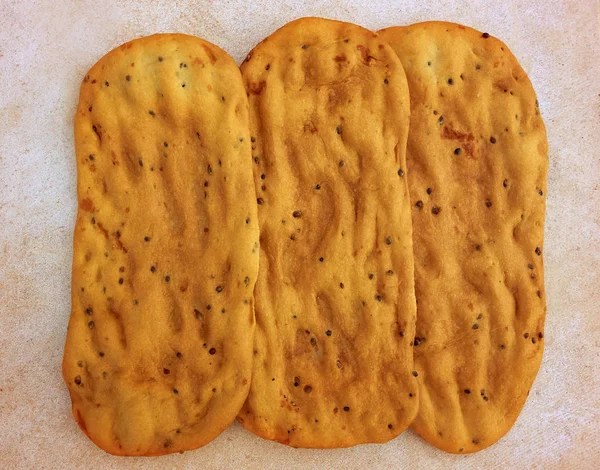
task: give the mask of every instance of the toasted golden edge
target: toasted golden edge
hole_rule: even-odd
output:
[[[498,428],[496,436],[488,442],[467,448],[459,453],[460,443],[444,440],[436,433],[429,433],[427,428],[421,426],[417,414],[410,428],[426,441],[439,449],[452,454],[466,455],[480,451],[496,443],[508,433],[518,418],[525,403],[525,401],[514,408],[510,414],[509,425],[505,428]],[[474,39],[482,37],[483,33],[473,28],[456,23],[440,21],[427,21],[405,26],[392,26],[376,31],[389,43],[395,40],[400,41],[407,31],[426,27],[430,29],[445,30],[450,27],[459,30]],[[535,93],[529,78],[510,49],[500,40],[490,34],[487,39],[491,44],[495,44],[499,47],[504,47],[514,67],[522,71],[524,79],[534,95]],[[536,372],[530,385],[532,386],[542,361],[544,345],[540,344],[541,355],[539,354],[537,363],[535,368]],[[547,179],[548,162],[547,151],[546,154],[546,163],[544,171],[544,178]],[[545,207],[546,194],[544,194],[544,205]],[[541,262],[543,267],[543,256]]]

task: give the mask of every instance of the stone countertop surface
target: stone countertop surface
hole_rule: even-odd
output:
[[[436,2],[347,0],[302,2],[295,0],[134,1],[3,0],[0,4],[0,178],[0,468],[96,468],[100,469],[227,468],[378,468],[477,469],[481,468],[600,469],[600,144],[600,12],[598,0],[517,0],[468,2],[463,0],[441,0]],[[288,21],[304,16],[320,16],[353,22],[374,30],[428,20],[446,20],[465,24],[499,37],[510,47],[533,82],[547,128],[549,147],[545,257],[547,312],[544,359],[529,398],[513,429],[498,444],[468,457],[444,454],[409,431],[384,445],[362,445],[347,449],[325,450],[294,449],[256,437],[235,423],[211,444],[194,451],[157,458],[122,458],[105,454],[80,431],[72,417],[67,389],[61,377],[61,363],[70,307],[70,287],[73,227],[76,213],[76,172],[72,126],[81,80],[88,69],[105,53],[129,39],[158,32],[180,32],[199,36],[224,48],[240,63],[254,45]]]

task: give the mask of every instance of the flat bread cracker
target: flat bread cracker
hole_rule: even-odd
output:
[[[543,238],[547,164],[547,144],[545,130],[530,80],[506,46],[488,34],[451,23],[432,22],[383,30],[379,33],[396,50],[407,75],[411,99],[411,122],[407,153],[409,186],[413,209],[415,275],[418,315],[414,351],[420,389],[420,412],[411,427],[430,443],[448,452],[468,453],[480,450],[499,440],[513,425],[526,399],[540,365],[544,341],[545,296],[543,278]]]
[[[248,128],[248,103],[239,71],[232,58],[215,46],[195,37],[170,34],[152,36],[126,43],[103,57],[90,71],[83,81],[75,123],[79,207],[75,229],[72,286],[72,309],[63,362],[63,374],[72,399],[74,416],[85,433],[102,449],[118,455],[158,455],[198,448],[216,437],[234,420],[246,397],[250,383],[254,321],[252,293],[258,269],[258,226]]]
[[[288,24],[260,43],[248,56],[241,68],[250,101],[250,121],[261,234],[260,268],[255,294],[257,326],[252,387],[238,419],[245,427],[260,436],[297,447],[342,447],[369,442],[385,442],[401,433],[414,418],[418,405],[417,385],[413,372],[412,346],[416,308],[414,295],[410,205],[405,174],[405,150],[408,130],[409,98],[405,76],[394,51],[374,33],[354,25],[317,18],[304,18]]]

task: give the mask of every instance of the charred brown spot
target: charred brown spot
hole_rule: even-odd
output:
[[[204,44],[202,46],[206,53],[212,65],[213,64],[216,62],[216,57],[213,52],[211,48],[208,45]]]
[[[453,128],[449,125],[444,125],[441,129],[441,138],[449,140],[456,140],[461,143],[461,147],[454,150],[454,154],[458,155],[464,150],[468,157],[473,157],[475,153],[475,138],[471,133],[467,133],[459,131]],[[438,124],[443,124],[443,115],[438,120]]]
[[[80,208],[85,211],[90,212],[95,212],[96,210],[95,206],[92,200],[88,198],[84,198],[80,203]]]
[[[266,85],[266,81],[261,81],[257,83],[252,82],[248,84],[248,89],[251,94],[256,95],[260,95]]]
[[[370,53],[369,49],[363,45],[357,45],[357,48],[360,52],[362,61],[367,65],[370,65],[370,62],[374,59],[375,59]]]

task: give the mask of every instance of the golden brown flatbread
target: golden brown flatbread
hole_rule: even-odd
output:
[[[75,140],[78,174],[78,214],[75,228],[72,288],[72,310],[64,355],[63,374],[73,402],[73,413],[84,432],[102,449],[118,455],[157,455],[193,449],[211,441],[232,422],[244,402],[250,384],[254,322],[252,292],[258,268],[258,227],[248,129],[248,104],[240,73],[234,61],[222,50],[198,38],[175,34],[152,36],[126,43],[103,57],[84,78],[75,121]]]
[[[417,390],[410,343],[414,335],[415,310],[410,209],[405,172],[405,149],[408,129],[409,99],[405,77],[394,51],[374,33],[352,24],[308,17],[289,23],[256,46],[241,67],[250,102],[250,121],[261,234],[260,267],[255,294],[257,326],[252,387],[238,419],[248,429],[262,437],[297,447],[342,447],[368,442],[385,442],[401,433],[411,422],[417,410]]]
[[[511,428],[525,401],[542,359],[545,307],[542,257],[547,163],[547,146],[545,130],[530,80],[506,46],[488,34],[451,23],[430,22],[382,30],[380,36],[391,44],[401,60],[407,76],[411,99],[411,121],[407,154],[409,190],[413,208],[415,279],[418,313],[414,352],[420,390],[420,408],[412,428],[430,443],[448,452],[467,453],[478,451],[496,442]]]

